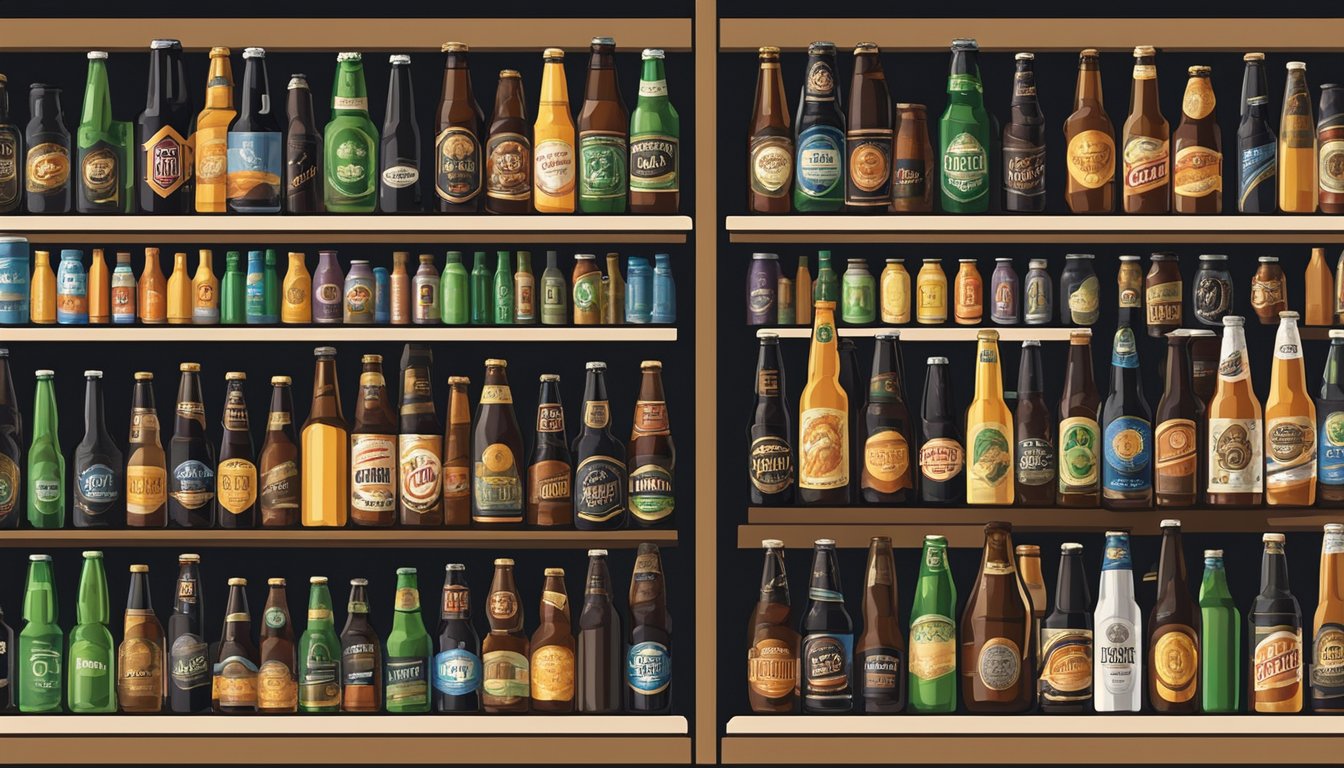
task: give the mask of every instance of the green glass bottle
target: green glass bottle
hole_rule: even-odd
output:
[[[839,279],[831,264],[831,251],[821,249],[818,253],[818,269],[817,276],[813,284],[813,302],[826,301],[839,302]]]
[[[42,529],[58,529],[64,527],[66,503],[66,486],[65,461],[58,439],[58,419],[53,386],[54,370],[38,370],[36,374],[36,389],[34,397],[33,435],[28,454],[27,471],[28,476],[27,497],[28,522],[32,527]]]
[[[107,68],[107,51],[91,51],[87,53],[88,69],[82,112],[76,138],[77,172],[71,173],[72,178],[77,179],[75,207],[79,213],[132,213],[133,197],[134,165],[131,152],[132,126],[129,122],[113,120]]]
[[[909,659],[908,700],[912,711],[923,713],[952,713],[957,709],[957,632],[955,618],[957,599],[955,587],[947,561],[947,539],[939,535],[927,535],[925,539],[911,615],[908,655]]]
[[[418,713],[430,711],[429,677],[428,670],[429,659],[433,654],[433,645],[422,620],[416,568],[398,568],[393,627],[385,645],[384,686],[385,708],[388,713]]]
[[[324,131],[324,199],[327,210],[333,212],[372,213],[377,201],[377,155],[380,134],[369,116],[367,93],[362,65],[362,55],[357,52],[340,52],[338,56],[338,64],[332,100],[332,116]]]
[[[875,278],[868,269],[864,258],[848,259],[848,265],[843,277],[843,285],[841,307],[841,319],[848,324],[871,324],[877,320],[877,294]]]
[[[546,265],[541,277],[541,301],[540,316],[542,325],[566,325],[569,321],[567,302],[568,288],[564,275],[557,266],[557,252],[549,249],[546,254]]]
[[[52,567],[52,559],[49,555],[30,554],[23,610],[24,627],[20,633],[17,665],[19,669],[18,702],[20,711],[27,713],[60,712],[62,699],[62,672],[64,637],[59,624],[58,605]]]
[[[665,60],[664,51],[657,49],[645,49],[642,54],[642,66],[636,108],[630,113],[629,212],[641,214],[670,214],[678,212],[680,203],[679,192],[679,115],[670,102],[664,66]]]
[[[281,283],[278,273],[278,255],[276,249],[269,248],[265,250],[263,281],[264,313],[270,323],[275,323],[279,322],[281,303],[280,299]]]
[[[475,251],[473,258],[473,265],[470,275],[469,287],[471,311],[471,325],[488,325],[493,317],[493,306],[491,284],[491,277],[485,265],[486,252],[482,251]]]
[[[983,87],[977,61],[978,45],[975,40],[959,39],[953,41],[951,67],[947,84],[948,104],[940,119],[939,130],[941,165],[940,199],[943,211],[950,213],[982,213],[988,211],[990,182],[989,176],[990,120],[984,105]]]
[[[1208,713],[1235,713],[1240,711],[1242,694],[1241,675],[1241,623],[1240,614],[1229,592],[1224,565],[1222,550],[1204,550],[1205,564],[1199,596],[1202,625],[1200,637],[1200,691],[1202,699],[1202,711]]]
[[[226,268],[221,283],[221,296],[220,309],[221,323],[227,325],[239,325],[246,323],[245,314],[246,291],[245,278],[241,268],[240,252],[229,250],[226,254]]]
[[[69,709],[76,713],[104,713],[116,711],[115,670],[116,645],[109,630],[110,610],[106,577],[103,565],[103,553],[99,551],[85,551],[76,607],[77,623],[70,633],[67,669],[67,701]]]
[[[298,652],[298,709],[304,712],[332,712],[340,710],[342,690],[339,671],[342,646],[335,629],[331,597],[326,576],[312,576],[310,580],[310,589],[306,628],[301,636]]]
[[[466,325],[470,320],[470,296],[467,271],[462,263],[462,251],[448,251],[446,258],[446,262],[440,278],[440,302],[442,322],[447,325]]]
[[[512,325],[514,321],[514,313],[513,274],[510,256],[510,251],[500,249],[497,253],[497,268],[494,276],[493,297],[493,321],[495,325]]]

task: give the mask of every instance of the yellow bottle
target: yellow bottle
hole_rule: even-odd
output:
[[[1333,324],[1335,295],[1334,278],[1325,257],[1325,248],[1312,248],[1311,257],[1306,269],[1305,280],[1306,290],[1304,319],[1307,326],[1329,326]]]
[[[1293,61],[1287,63],[1287,79],[1278,140],[1278,193],[1280,209],[1286,213],[1314,213],[1317,207],[1319,191],[1317,153],[1317,134],[1306,76],[1306,63]]]
[[[850,450],[849,397],[839,383],[840,365],[834,321],[835,301],[817,301],[814,307],[815,322],[808,362],[808,378],[800,400],[798,457],[799,500],[805,504],[846,504],[850,477]]]
[[[911,284],[910,277],[904,266],[904,259],[892,258],[886,260],[886,266],[881,274],[880,285],[880,309],[882,322],[892,324],[909,324],[911,316],[910,295]]]
[[[196,209],[197,213],[222,213],[226,212],[227,186],[227,133],[237,114],[233,105],[233,86],[229,47],[216,47],[211,49],[205,104],[197,119],[195,133],[192,138],[195,168]]]
[[[37,250],[34,255],[34,269],[31,283],[30,306],[31,321],[35,324],[54,324],[56,320],[56,284],[55,275],[50,263],[50,252],[43,250]]]
[[[947,321],[947,280],[939,259],[923,259],[923,264],[917,276],[916,288],[917,292],[916,319],[919,324],[932,325],[941,325]]]
[[[110,299],[110,277],[102,249],[92,249],[92,260],[88,274],[87,297],[90,324],[107,324],[111,322]]]
[[[200,249],[198,266],[191,285],[192,297],[192,324],[211,325],[218,324],[220,320],[219,293],[219,282],[212,270],[213,252],[208,249]]]
[[[959,259],[960,267],[954,281],[955,300],[954,305],[954,318],[956,323],[962,325],[979,325],[983,318],[983,282],[974,258]]]
[[[967,504],[1007,505],[1013,503],[1015,492],[1013,471],[1014,457],[1013,417],[1004,400],[997,331],[986,329],[977,333],[977,355],[974,398],[967,412],[966,444],[968,449]]]
[[[301,524],[305,527],[345,527],[350,501],[349,432],[341,410],[335,366],[336,349],[330,347],[320,347],[315,350],[317,361],[309,416],[301,430]]]
[[[537,211],[543,213],[572,213],[575,209],[576,164],[575,147],[575,125],[571,114],[564,68],[564,50],[557,48],[547,48],[544,53],[544,64],[539,107],[534,129],[534,203]]]
[[[161,270],[159,259],[160,253],[158,248],[148,247],[145,250],[145,265],[138,283],[138,303],[141,322],[147,324],[163,324],[166,320],[166,280]]]
[[[1307,389],[1300,335],[1297,327],[1298,313],[1286,311],[1279,314],[1280,323],[1276,336],[1271,374],[1271,385],[1264,409],[1266,474],[1265,483],[1266,502],[1270,505],[1314,506],[1317,474],[1316,415],[1314,403]]]
[[[285,324],[309,324],[311,320],[311,277],[306,268],[306,255],[301,252],[288,252],[288,268],[282,286],[281,322]]]
[[[174,254],[174,269],[167,282],[167,323],[172,324],[190,324],[192,320],[192,289],[191,280],[187,270],[187,255],[183,251]]]

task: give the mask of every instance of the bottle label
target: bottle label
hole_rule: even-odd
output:
[[[670,652],[666,645],[651,641],[644,641],[632,645],[628,650],[626,662],[626,683],[636,695],[651,696],[667,690],[671,682],[672,665]]]
[[[1175,195],[1190,198],[1204,197],[1213,194],[1222,194],[1222,154],[1212,148],[1197,146],[1187,146],[1178,150],[1175,157],[1173,172],[1174,180],[1173,191]]]
[[[675,506],[673,475],[671,468],[654,462],[636,466],[629,474],[629,505],[632,513],[637,519],[646,523],[652,523],[666,519],[673,513]]]
[[[18,502],[21,477],[19,466],[11,457],[6,454],[0,453],[0,522],[5,520],[14,513]]]
[[[793,692],[797,684],[799,671],[799,660],[792,645],[784,640],[771,637],[756,638],[748,653],[748,686],[758,695],[767,699],[778,699],[786,696]]]
[[[799,133],[795,164],[796,190],[806,197],[815,199],[838,198],[842,195],[841,185],[843,181],[843,161],[845,138],[843,133],[837,126],[824,124],[812,124]]]
[[[925,159],[921,157],[906,158],[897,157],[892,171],[891,194],[893,199],[922,199],[926,196],[928,188],[928,166]]]
[[[1206,324],[1217,325],[1221,323],[1221,318],[1230,311],[1232,299],[1232,288],[1230,279],[1223,274],[1202,271],[1197,275],[1194,293],[1194,312],[1197,318]]]
[[[429,689],[428,660],[423,657],[397,657],[389,656],[384,666],[385,704],[387,709],[424,707],[429,705]]]
[[[103,508],[91,509],[88,505],[102,505],[116,501],[120,494],[117,473],[106,464],[93,464],[80,471],[77,477],[78,495],[83,503],[79,506],[86,514],[101,514]]]
[[[1280,271],[1277,275],[1267,273],[1262,269],[1256,272],[1251,281],[1251,307],[1259,314],[1264,313],[1271,317],[1276,317],[1279,312],[1287,308],[1285,275]],[[1290,342],[1295,355],[1286,355],[1276,348],[1275,357],[1281,359],[1300,358],[1300,342]]]
[[[384,186],[394,189],[404,189],[414,186],[419,182],[420,172],[410,159],[402,158],[388,158],[389,165],[382,170],[381,179]]]
[[[144,156],[144,184],[160,198],[166,198],[178,190],[192,176],[192,164],[190,156],[190,143],[170,125],[164,125],[142,145]]]
[[[1148,325],[1153,326],[1179,325],[1182,318],[1182,306],[1183,284],[1181,280],[1176,280],[1156,284],[1146,287],[1145,296],[1147,304],[1146,315]]]
[[[1021,672],[1021,653],[1017,644],[1011,639],[1003,637],[991,637],[986,640],[979,650],[977,665],[977,675],[984,686],[992,691],[1003,691],[1013,687],[1017,682]]]
[[[1103,686],[1108,693],[1115,695],[1126,695],[1135,689],[1139,661],[1137,629],[1134,624],[1117,615],[1101,620],[1096,629],[1096,664],[1101,678],[1095,682]],[[1125,552],[1125,560],[1127,565],[1129,555]],[[1108,552],[1108,562],[1112,561]]]
[[[1059,455],[1059,492],[1064,493],[1093,490],[1097,487],[1099,479],[1099,428],[1096,420],[1086,417],[1069,417],[1060,422]]]
[[[246,512],[254,506],[257,498],[257,469],[255,464],[244,459],[227,459],[220,462],[218,469],[217,489],[220,505],[229,512],[236,515]]]
[[[135,320],[135,307],[136,301],[134,277],[127,281],[114,273],[110,291],[110,300],[111,304],[110,313],[114,324],[133,324]]]
[[[341,702],[341,688],[339,682],[339,656],[335,648],[329,647],[325,639],[319,636],[311,641],[302,665],[302,678],[299,682],[298,699],[299,706],[305,709],[328,708],[338,708]],[[324,620],[331,620],[329,608],[325,613]],[[314,622],[313,611],[309,611],[309,623]]]
[[[666,402],[661,400],[637,400],[635,407],[632,429],[634,436],[657,435],[665,435],[670,434],[670,426]]]
[[[753,136],[750,145],[750,182],[752,191],[758,195],[769,198],[781,198],[788,194],[794,163],[794,154],[792,141],[786,136]]]
[[[1320,418],[1321,430],[1318,455],[1320,483],[1326,485],[1344,485],[1344,411],[1321,412]]]
[[[1114,179],[1115,163],[1115,141],[1109,132],[1094,129],[1081,131],[1069,140],[1066,152],[1066,161],[1071,182],[1085,189],[1098,189],[1110,183]]]
[[[127,637],[119,647],[116,667],[118,676],[117,691],[119,697],[161,697],[163,690],[162,668],[163,650],[160,645],[142,637]],[[0,689],[4,688],[3,678],[0,678]]]
[[[1337,623],[1324,623],[1316,633],[1313,643],[1314,660],[1310,673],[1310,683],[1314,699],[1336,699],[1344,695],[1344,625]]]
[[[1046,486],[1056,481],[1056,448],[1049,440],[1041,438],[1024,438],[1017,441],[1015,456],[1016,464],[1015,482],[1028,486]]]
[[[1125,146],[1123,158],[1124,166],[1124,196],[1129,197],[1137,195],[1168,185],[1169,141],[1137,135],[1129,138]]]
[[[1142,277],[1136,261],[1132,263],[1122,263],[1118,277],[1118,306],[1123,309],[1139,309],[1141,305],[1140,287],[1142,282]]]
[[[1194,630],[1183,625],[1168,625],[1155,641],[1151,656],[1155,667],[1155,688],[1159,697],[1165,701],[1175,703],[1190,701],[1196,696],[1198,685],[1198,644]]]
[[[185,632],[173,641],[170,652],[171,680],[176,690],[186,691],[211,685],[208,657],[208,645],[201,637]]]
[[[597,313],[600,299],[601,283],[600,273],[595,270],[583,274],[574,280],[573,291],[574,309],[577,317],[581,313]]]
[[[44,701],[48,696],[55,696],[55,703],[59,710],[60,694],[63,680],[62,669],[63,654],[58,642],[56,647],[41,639],[35,638],[28,644],[28,656],[20,661],[28,673],[24,677],[24,681],[43,694]]]
[[[903,672],[900,655],[897,649],[886,647],[877,647],[861,653],[862,659],[860,686],[864,695],[879,698],[886,698],[892,695],[898,688],[900,676]]]
[[[274,511],[298,509],[300,500],[299,468],[295,460],[287,460],[267,468],[262,479],[262,489],[260,495],[260,500],[263,507]]]
[[[845,165],[847,175],[846,202],[853,205],[872,206],[886,205],[890,198],[891,158],[893,147],[892,142],[893,138],[891,129],[857,129],[846,132],[846,151],[848,156]]]
[[[374,517],[395,511],[397,503],[397,493],[394,475],[397,471],[397,444],[394,435],[360,434],[351,434],[351,504],[352,510]]]
[[[1093,635],[1090,629],[1059,629],[1041,628],[1041,657],[1043,661],[1039,682],[1039,691],[1043,701],[1056,702],[1069,702],[1090,700],[1092,696],[1093,652]]]
[[[317,184],[321,160],[316,136],[307,133],[299,134],[292,132],[286,138],[286,173],[285,178],[287,198],[290,204],[287,208],[292,211],[301,210],[296,207],[296,202],[306,197],[317,199],[319,193],[311,189]]]
[[[833,699],[847,699],[850,694],[852,673],[851,669],[853,638],[852,634],[812,633],[803,637],[801,654],[802,660],[802,693],[808,701],[823,701]]]
[[[244,132],[230,131],[227,136],[228,176],[228,199],[237,202],[250,202],[255,200],[259,203],[273,201],[278,205],[282,180],[282,134],[278,132]]]
[[[186,509],[199,509],[214,500],[216,487],[214,471],[202,461],[192,459],[183,462],[174,467],[172,489],[169,495]]]
[[[276,660],[268,660],[262,664],[258,670],[256,680],[256,693],[258,709],[293,710],[298,706],[298,690],[293,671],[286,663]]]
[[[900,489],[913,487],[910,471],[910,459],[909,448],[906,438],[899,430],[890,428],[878,428],[866,439],[864,449],[863,483],[865,487],[871,488],[883,493],[893,493]]]
[[[462,696],[471,694],[481,686],[481,662],[476,654],[461,648],[454,648],[438,653],[433,659],[433,686],[436,691],[450,696]]]
[[[1045,195],[1046,147],[1043,145],[1023,148],[1007,147],[1003,148],[1003,186],[1010,198],[1039,198]]]
[[[1169,419],[1158,424],[1155,434],[1156,454],[1154,488],[1156,493],[1193,496],[1196,492],[1197,478],[1196,423],[1189,419]]]
[[[625,198],[628,173],[626,166],[628,155],[625,133],[586,131],[579,136],[581,170],[579,180],[579,195],[585,199],[618,199]]]
[[[955,203],[970,203],[986,195],[988,190],[988,168],[987,153],[983,144],[971,132],[960,132],[949,141],[943,153],[942,193]],[[1043,173],[1043,148],[1039,148],[1042,155],[1039,170]],[[1005,157],[1005,172],[1011,164]],[[1004,186],[1011,184],[1005,173]]]
[[[1252,196],[1257,193],[1260,187],[1267,184],[1272,188],[1275,184],[1277,164],[1277,143],[1272,141],[1265,144],[1244,149],[1240,152],[1239,175],[1239,210],[1244,209]],[[1322,161],[1326,157],[1322,151]]]
[[[1344,139],[1335,138],[1321,142],[1319,149],[1318,175],[1321,191],[1336,194],[1344,194]]]
[[[437,435],[423,435],[405,434],[399,436],[399,493],[402,504],[408,509],[418,514],[424,514],[432,511],[440,504],[442,476],[441,437]]]
[[[767,435],[753,440],[749,455],[750,479],[754,488],[762,494],[778,494],[792,486],[794,470],[793,466],[792,449],[786,437],[774,435]]]
[[[549,645],[533,650],[530,665],[530,677],[531,699],[543,701],[571,701],[574,697],[575,656],[573,650],[559,645]]]
[[[0,131],[0,208],[6,209],[16,205],[20,195],[19,169],[19,160],[17,156],[19,151],[19,135],[13,126],[8,126]]]
[[[1208,489],[1209,493],[1260,493],[1263,489],[1263,443],[1260,419],[1209,418],[1209,467]]]
[[[522,484],[519,469],[512,449],[504,443],[493,443],[485,447],[475,464],[474,479],[474,507],[483,512],[517,512],[522,510],[523,504]]]
[[[961,443],[951,438],[940,437],[927,440],[920,448],[918,462],[922,476],[928,480],[936,482],[945,482],[955,477],[962,472],[965,461],[965,451]]]
[[[259,669],[252,660],[241,656],[229,656],[215,666],[213,689],[220,706],[234,708],[254,708],[258,702],[257,679]]]
[[[1141,493],[1152,487],[1149,466],[1152,462],[1153,435],[1150,421],[1133,416],[1120,416],[1106,425],[1104,439],[1104,452],[1103,491],[1107,498],[1116,498],[1131,493]]]
[[[377,141],[361,125],[344,123],[337,125],[327,139],[327,151],[335,162],[329,162],[325,173],[326,183],[331,191],[332,202],[342,204],[362,201],[375,192],[375,175],[373,168]]]
[[[26,155],[25,188],[29,194],[42,194],[62,188],[68,183],[70,167],[69,147],[58,143],[50,142],[37,144],[29,148]]]
[[[1090,275],[1072,287],[1069,292],[1067,302],[1068,309],[1073,323],[1080,325],[1090,325],[1098,319],[1100,302],[1099,293],[1099,283],[1095,275]]]
[[[1010,476],[1013,462],[1013,453],[1008,436],[1009,430],[1006,425],[996,422],[982,422],[972,425],[968,431],[967,441],[970,448],[969,466],[970,470],[971,488],[977,491],[991,491],[1003,485]]]
[[[679,190],[679,137],[662,134],[633,133],[630,142],[630,191],[674,192]]]
[[[544,460],[532,464],[529,468],[529,503],[535,505],[545,502],[571,502],[572,498],[570,481],[571,467],[567,462],[556,460]]]
[[[1317,473],[1316,465],[1315,424],[1305,416],[1288,416],[1266,419],[1266,434],[1267,466],[1265,478],[1267,490],[1284,491],[1301,488],[1309,488],[1315,481]]]
[[[372,686],[376,685],[375,672],[379,661],[380,649],[376,643],[354,643],[343,647],[342,652],[341,673],[343,685],[359,687]]]
[[[910,629],[909,662],[910,673],[921,681],[933,681],[955,673],[956,666],[957,644],[955,622],[951,618],[938,614],[924,614],[912,620]]]
[[[534,168],[535,184],[538,192],[551,196],[564,196],[572,193],[575,185],[575,161],[573,144],[559,139],[544,139],[536,144]]]
[[[450,126],[438,134],[435,141],[437,163],[435,187],[439,197],[451,203],[464,203],[476,197],[480,190],[482,179],[480,142],[473,132],[461,126]]]
[[[483,676],[482,689],[484,694],[505,703],[527,698],[530,693],[530,665],[527,657],[515,651],[495,651],[487,651],[483,656]]]
[[[1288,702],[1280,702],[1281,689],[1300,691],[1302,682],[1302,641],[1300,628],[1286,625],[1262,626],[1254,625],[1255,645],[1252,660],[1252,693],[1253,711],[1260,712],[1286,711]]]
[[[522,201],[530,200],[532,184],[531,176],[532,162],[531,144],[529,138],[519,133],[504,132],[489,135],[486,149],[486,192],[491,199]]]
[[[580,519],[589,523],[602,523],[616,518],[625,511],[626,465],[614,457],[596,455],[583,459],[576,469],[574,482],[575,492],[575,512]]]
[[[810,489],[823,489],[842,488],[848,485],[849,449],[848,414],[841,409],[816,407],[804,409],[800,421],[799,472],[799,487]]]

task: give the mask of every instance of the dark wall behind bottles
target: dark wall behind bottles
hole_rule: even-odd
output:
[[[298,3],[276,3],[269,0],[236,0],[225,7],[205,5],[197,6],[164,0],[137,0],[133,6],[116,6],[94,0],[70,0],[60,3],[59,14],[49,5],[48,0],[10,0],[4,4],[5,14],[17,17],[90,17],[94,18],[139,17],[198,17],[211,18],[226,14],[231,17],[289,18],[334,17],[367,18],[371,13],[380,18],[423,18],[444,17],[445,28],[449,26],[452,18],[486,18],[500,16],[549,18],[572,15],[596,17],[651,17],[690,16],[694,4],[688,0],[648,5],[621,3],[614,0],[588,0],[572,14],[566,13],[566,9],[541,0],[513,0],[506,9],[494,6],[465,3],[445,4],[428,0],[406,0],[374,7],[356,0],[308,0]]]

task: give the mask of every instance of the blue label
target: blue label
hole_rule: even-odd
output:
[[[795,174],[797,189],[808,197],[822,198],[839,193],[839,187],[844,175],[843,164],[844,136],[838,127],[829,125],[812,125],[799,133],[795,161],[796,165]]]
[[[230,132],[227,136],[227,161],[229,173],[246,172],[258,172],[274,176],[277,186],[281,177],[282,167],[282,134],[278,132]]]
[[[1151,487],[1152,481],[1149,469],[1152,455],[1152,429],[1149,421],[1134,416],[1120,416],[1106,426],[1104,437],[1104,460],[1102,476],[1103,487],[1109,490],[1120,492],[1142,491]]]
[[[1321,415],[1318,441],[1318,474],[1319,482],[1326,485],[1344,485],[1344,411],[1333,411]]]
[[[815,587],[809,587],[809,598],[813,600],[828,602],[843,602],[843,596],[841,592],[832,590],[828,590]]]
[[[1247,200],[1257,187],[1266,183],[1272,184],[1276,172],[1277,148],[1275,141],[1243,150],[1240,154],[1239,173],[1239,209],[1244,207]]]
[[[1106,540],[1102,570],[1132,570],[1129,538],[1127,534],[1107,535]]]
[[[481,668],[480,659],[474,654],[463,649],[454,649],[436,654],[433,661],[432,680],[433,687],[441,693],[457,696],[466,695],[476,691],[479,686],[481,678]]]
[[[651,695],[664,691],[670,685],[671,675],[671,659],[669,649],[661,643],[646,641],[632,646],[629,650],[627,657],[626,679],[630,688],[640,694]]]
[[[182,492],[214,492],[214,471],[204,463],[197,460],[188,460],[174,467],[174,478]]]
[[[245,314],[250,319],[257,319],[262,317],[266,314],[265,297],[265,281],[264,274],[260,271],[249,271],[246,277],[245,300]]]
[[[805,699],[816,701],[847,699],[851,697],[853,642],[854,638],[852,634],[815,633],[804,636],[800,655],[802,688]]]
[[[116,500],[118,496],[118,491],[115,472],[108,466],[104,464],[94,464],[83,470],[77,477],[79,494],[85,499],[91,502],[111,502]]]
[[[1135,339],[1132,329],[1127,326],[1121,326],[1116,332],[1113,343],[1112,365],[1116,367],[1137,369],[1139,365],[1139,361]]]

